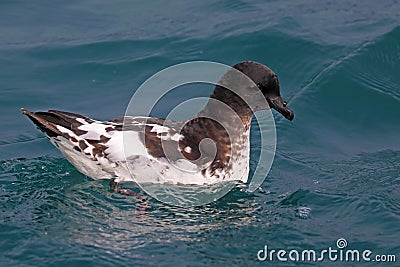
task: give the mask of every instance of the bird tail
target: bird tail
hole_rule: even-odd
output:
[[[21,107],[21,112],[25,115],[27,115],[38,128],[49,137],[54,137],[59,136],[64,134],[56,126],[61,126],[74,132],[79,131],[78,127],[82,125],[82,122],[76,119],[82,119],[89,123],[93,121],[93,120],[81,115],[73,113],[54,110],[50,110],[46,112],[32,112]]]

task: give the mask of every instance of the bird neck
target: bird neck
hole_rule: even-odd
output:
[[[217,85],[204,109],[198,113],[197,117],[202,117],[211,118],[221,124],[225,127],[231,127],[235,129],[241,129],[241,132],[248,130],[250,126],[253,112],[243,99],[233,92],[232,91],[218,85]],[[242,124],[242,126],[237,124]]]

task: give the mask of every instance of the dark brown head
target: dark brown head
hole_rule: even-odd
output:
[[[232,66],[250,78],[258,87],[264,96],[268,103],[271,108],[273,108],[280,113],[287,119],[291,121],[294,117],[294,112],[287,107],[287,102],[283,100],[280,94],[280,90],[279,81],[277,75],[270,69],[264,65],[256,62],[250,61],[245,61]]]

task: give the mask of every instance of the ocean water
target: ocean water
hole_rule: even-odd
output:
[[[0,266],[313,266],[358,266],[367,262],[346,262],[325,258],[324,262],[300,261],[279,262],[277,258],[260,261],[256,254],[267,245],[269,250],[314,250],[319,252],[330,247],[338,250],[337,239],[345,238],[348,249],[372,251],[372,255],[396,255],[396,263],[368,262],[367,266],[399,266],[400,257],[400,3],[394,0],[370,1],[187,1],[85,1],[0,1],[0,10]],[[123,114],[131,96],[142,82],[157,72],[174,64],[193,60],[209,60],[231,65],[244,60],[255,60],[272,68],[280,77],[281,93],[296,114],[292,123],[275,113],[277,132],[277,147],[275,159],[268,177],[257,192],[248,193],[237,188],[216,202],[201,207],[185,208],[169,206],[150,198],[147,212],[139,212],[135,200],[109,191],[108,181],[94,181],[75,170],[19,110],[21,106],[31,110],[56,109],[81,113],[93,118],[107,120]],[[170,107],[194,93],[190,91],[164,99],[154,115],[163,116]],[[255,148],[259,142],[256,127],[251,140]],[[251,167],[255,165],[253,148]]]

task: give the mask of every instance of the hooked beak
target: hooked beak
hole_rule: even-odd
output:
[[[287,119],[291,121],[293,120],[294,116],[294,114],[292,110],[287,107],[287,102],[282,99],[281,96],[279,96],[277,97],[271,98],[267,98],[269,105],[284,116]]]

